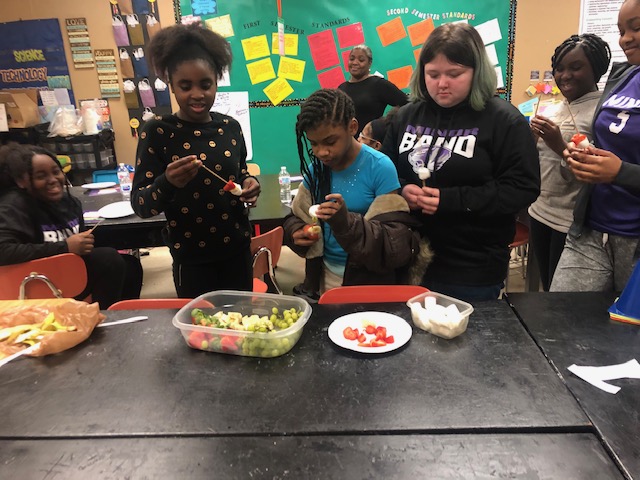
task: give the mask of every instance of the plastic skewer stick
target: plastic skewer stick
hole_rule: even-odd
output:
[[[215,172],[203,164],[200,166],[216,177],[224,183],[227,184],[228,181],[226,180]]]
[[[104,220],[105,219],[100,219],[97,224],[93,226],[89,231],[89,233],[93,233],[93,232]]]
[[[541,100],[542,94],[539,94],[538,98],[538,102],[536,104],[535,109],[533,114],[534,118],[537,114],[538,110]]]
[[[571,117],[572,122],[574,127],[576,131],[576,133],[580,133],[574,116],[569,105],[569,103],[568,101],[566,102],[567,108]]]

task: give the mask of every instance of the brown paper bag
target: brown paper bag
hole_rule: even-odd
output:
[[[126,49],[120,48],[119,53],[121,73],[123,78],[132,78],[135,76],[132,61],[130,56]]]
[[[131,45],[135,46],[140,45],[145,45],[144,36],[142,26],[139,22],[137,14],[127,15],[126,18],[127,29],[130,40]]]
[[[61,331],[45,335],[39,344],[41,346],[33,351],[29,356],[42,356],[61,352],[77,345],[88,338],[97,324],[104,320],[105,316],[100,311],[98,302],[90,304],[70,299],[52,299],[33,302],[26,300],[16,306],[5,309],[0,317],[0,329],[17,325],[41,323],[49,313],[53,313],[56,321],[65,326],[76,326],[76,331]],[[8,356],[28,347],[24,344],[14,345],[5,345],[6,342],[0,342],[0,357]]]
[[[161,26],[154,14],[148,14],[146,17],[146,27],[147,33],[149,40],[157,33],[161,30]]]

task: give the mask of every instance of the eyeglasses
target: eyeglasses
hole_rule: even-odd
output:
[[[363,139],[368,144],[382,143],[379,141],[365,135],[361,132],[360,131],[358,138],[358,140],[362,143]]]

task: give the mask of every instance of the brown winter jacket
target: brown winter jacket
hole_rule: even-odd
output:
[[[410,214],[406,201],[399,194],[391,193],[376,197],[365,215],[349,212],[344,215],[337,214],[328,222],[337,241],[348,255],[343,285],[396,284],[419,283],[425,268],[431,259],[432,253],[427,241],[421,240],[417,228],[421,225]],[[293,244],[292,234],[311,221],[308,210],[311,205],[311,197],[307,189],[301,185],[292,205],[292,213],[284,221],[285,236],[284,243],[300,256],[308,259],[315,264],[315,268],[307,268],[307,275],[318,276],[322,274],[322,237],[313,247],[301,247]],[[319,285],[319,278],[310,279],[313,285]]]

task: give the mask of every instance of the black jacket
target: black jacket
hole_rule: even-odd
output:
[[[431,160],[431,176],[426,185],[440,190],[440,200],[437,212],[433,215],[424,215],[420,212],[412,212],[423,224],[422,233],[427,236],[434,251],[434,260],[426,272],[426,277],[447,283],[462,285],[491,285],[500,283],[506,277],[509,257],[509,245],[514,239],[516,214],[535,200],[540,192],[540,177],[538,155],[527,122],[517,109],[502,99],[496,97],[489,99],[483,111],[474,111],[466,101],[452,108],[441,108],[431,100],[411,103],[401,108],[389,127],[382,150],[395,162],[402,186],[411,183],[422,186],[417,173],[427,155]],[[433,140],[433,145],[442,145],[441,150],[430,146]]]
[[[81,205],[79,200],[65,193],[61,201],[55,204],[51,204],[39,201],[21,189],[15,188],[2,194],[0,198],[0,265],[8,265],[20,263],[68,252],[66,238],[85,229]]]

